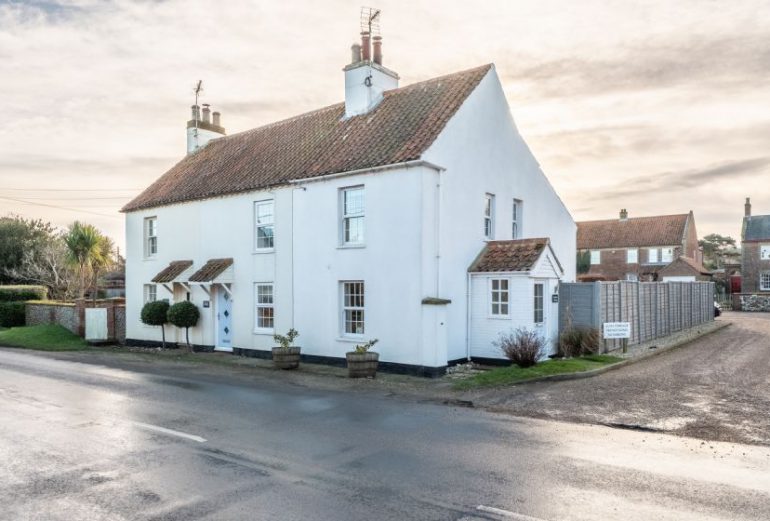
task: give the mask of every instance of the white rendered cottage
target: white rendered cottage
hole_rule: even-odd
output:
[[[218,114],[193,107],[193,119],[188,124],[188,155],[125,207],[127,246],[126,278],[128,343],[156,344],[161,330],[141,324],[141,306],[149,299],[191,300],[201,308],[201,321],[189,334],[195,345],[250,356],[268,356],[275,333],[297,328],[303,355],[312,360],[339,363],[354,345],[377,337],[382,369],[441,375],[447,365],[470,357],[501,358],[490,343],[499,332],[519,327],[537,328],[553,347],[556,337],[557,307],[552,298],[560,280],[574,281],[574,262],[558,263],[575,257],[576,226],[516,128],[493,64],[398,88],[398,76],[356,44],[352,63],[345,67],[345,102],[225,138]],[[507,253],[488,263],[478,260],[500,245]]]

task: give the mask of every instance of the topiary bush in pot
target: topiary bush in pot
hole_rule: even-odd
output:
[[[186,332],[186,342],[188,350],[192,353],[192,347],[189,341],[189,328],[196,326],[200,316],[200,312],[196,305],[189,301],[184,301],[173,304],[169,308],[167,314],[168,322],[180,328],[184,328]]]

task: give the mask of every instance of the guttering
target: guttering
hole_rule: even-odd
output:
[[[447,169],[431,162],[419,159],[396,163],[375,167],[371,167],[324,175],[301,179],[290,180],[289,183],[293,185],[297,185],[312,182],[321,181],[360,174],[373,173],[402,168],[407,168],[423,166],[434,169],[439,172],[445,171]]]

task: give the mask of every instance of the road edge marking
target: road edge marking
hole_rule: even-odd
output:
[[[512,519],[519,521],[546,521],[541,518],[537,518],[521,514],[506,510],[488,506],[482,505],[478,505],[476,509],[483,512],[490,513],[502,516],[507,518]]]
[[[136,426],[149,430],[183,438],[202,443],[208,441],[204,438],[196,435],[186,433],[163,427],[145,423],[139,422],[131,422]]]

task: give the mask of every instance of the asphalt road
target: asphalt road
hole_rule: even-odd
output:
[[[534,384],[478,392],[466,397],[486,406],[519,415],[579,422],[634,425],[655,430],[710,440],[770,445],[770,313],[726,313],[720,320],[731,321],[730,326],[654,358],[591,378],[544,384]]]
[[[770,448],[705,442],[693,439],[601,427],[522,418],[361,393],[320,391],[274,381],[231,382],[223,375],[186,375],[183,369],[159,374],[75,362],[0,348],[0,519],[7,520],[348,520],[449,520],[453,519],[576,520],[733,520],[770,518]]]

